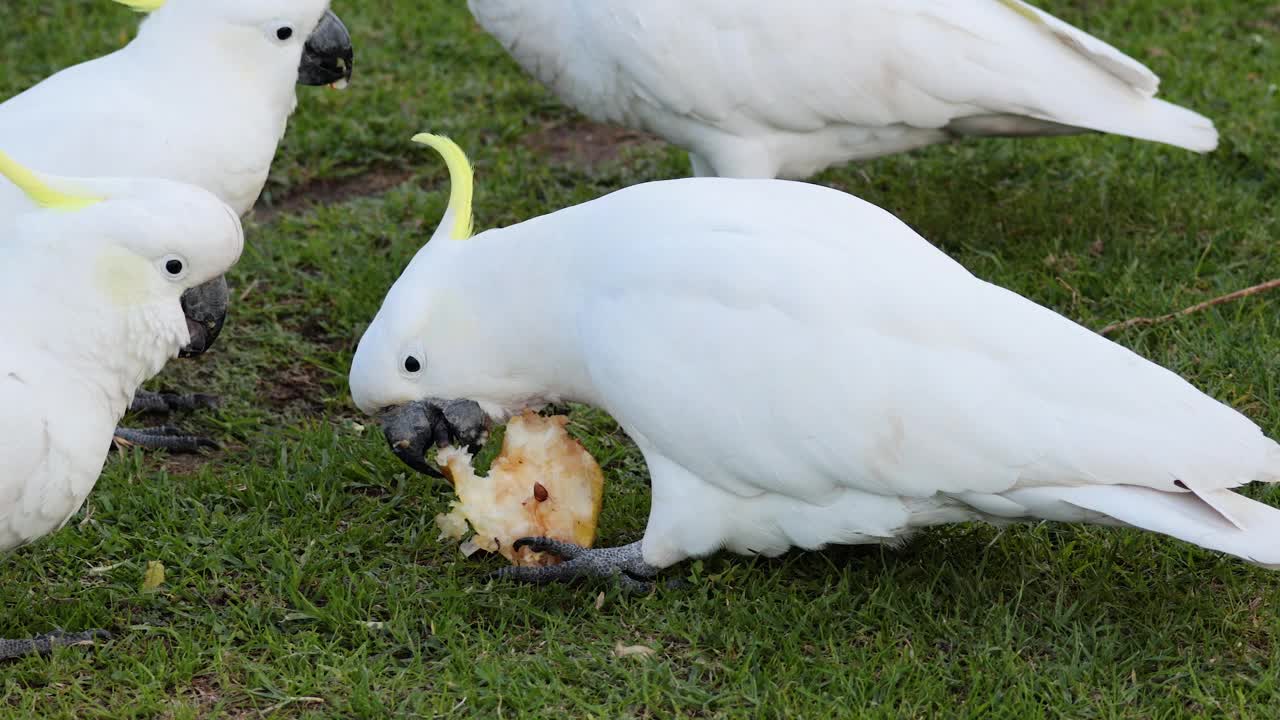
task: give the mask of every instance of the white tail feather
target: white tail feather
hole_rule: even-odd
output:
[[[1217,147],[1219,137],[1212,120],[1195,112],[1159,99],[1141,99],[1112,97],[1111,102],[1078,108],[1052,116],[982,115],[959,118],[951,122],[946,129],[958,135],[986,137],[1011,136],[1050,136],[1094,131],[1119,135],[1166,144],[1201,153],[1210,152]]]
[[[1089,123],[1088,128],[1171,145],[1196,152],[1205,153],[1214,150],[1218,145],[1219,136],[1212,120],[1189,109],[1158,99],[1148,99],[1132,112],[1124,112],[1113,121],[1109,118]]]
[[[1025,505],[1034,512],[1035,506],[1051,506],[1056,502],[1063,502],[1110,517],[1127,525],[1167,535],[1207,548],[1233,555],[1270,569],[1280,569],[1280,510],[1225,489],[1192,492],[1166,492],[1135,486],[1100,486],[1035,488],[1005,493],[1005,497]]]
[[[1049,97],[1066,102],[1049,102],[1042,106],[1043,113],[1025,113],[1030,117],[1056,124],[1121,135],[1170,145],[1201,153],[1210,152],[1218,146],[1218,134],[1211,120],[1193,111],[1155,98],[1160,79],[1149,68],[1110,45],[1020,0],[999,0],[1004,4],[1048,32],[1057,40],[1098,68],[1123,84],[1123,88],[1110,83],[1099,83],[1094,75],[1073,74],[1074,82],[1069,81]],[[1060,134],[1060,130],[1048,126],[1046,134]]]
[[[1020,0],[1001,0],[1007,5],[1016,10],[1025,17],[1036,20],[1060,41],[1145,96],[1150,97],[1154,96],[1159,86],[1159,78],[1148,68],[1109,44],[1074,27],[1051,15]]]
[[[1191,492],[1200,500],[1214,509],[1221,517],[1229,522],[1239,530],[1246,531],[1247,526],[1236,511],[1233,499],[1243,497],[1227,489],[1205,490],[1198,490],[1191,487]]]

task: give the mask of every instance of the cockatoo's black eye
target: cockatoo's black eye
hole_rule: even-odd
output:
[[[404,367],[407,372],[411,374],[415,374],[421,371],[422,368],[421,363],[415,356],[408,356],[404,362]]]
[[[277,38],[282,41],[289,40],[293,34],[293,28],[285,26],[278,29],[276,33]]]
[[[183,256],[178,254],[168,254],[157,260],[155,266],[158,272],[162,273],[169,281],[178,281],[183,279],[187,272],[187,265]]]

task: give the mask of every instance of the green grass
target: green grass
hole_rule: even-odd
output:
[[[444,203],[442,163],[406,139],[420,129],[450,134],[469,149],[479,169],[478,220],[481,227],[513,223],[637,182],[686,174],[684,155],[659,143],[633,143],[620,151],[571,152],[585,125],[515,67],[469,19],[462,0],[337,2],[358,43],[357,81],[347,93],[305,90],[233,282],[238,293],[231,323],[216,350],[200,362],[171,364],[160,384],[221,392],[225,409],[186,422],[225,441],[227,448],[200,461],[127,453],[113,458],[84,511],[63,531],[0,562],[0,637],[97,626],[115,630],[118,638],[104,646],[0,665],[0,715],[12,717],[852,717],[1271,717],[1280,701],[1280,577],[1173,541],[1134,532],[1063,526],[955,526],[922,534],[902,549],[840,548],[770,561],[719,557],[677,568],[692,587],[632,598],[606,587],[528,589],[484,582],[497,561],[469,562],[437,540],[432,518],[448,501],[441,483],[406,473],[350,405],[344,377],[354,344],[391,283],[440,218]],[[1160,314],[1280,275],[1276,205],[1280,191],[1280,8],[1271,0],[1055,0],[1039,4],[1149,62],[1164,78],[1163,95],[1216,117],[1225,140],[1210,157],[1117,138],[971,142],[830,172],[817,179],[893,210],[973,271],[1095,328],[1131,316]],[[1280,435],[1277,377],[1280,331],[1277,298],[1264,295],[1116,338],[1250,415],[1272,435]],[[60,67],[111,50],[128,38],[135,17],[103,0],[9,3],[0,32],[3,98]],[[606,416],[576,408],[573,430],[604,463],[608,479],[601,542],[614,545],[641,535],[649,497],[641,458]],[[138,590],[147,560],[163,561],[169,577],[158,593]],[[614,657],[618,643],[653,647],[652,658]]]

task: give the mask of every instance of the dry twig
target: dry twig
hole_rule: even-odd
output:
[[[1111,324],[1101,329],[1098,333],[1105,336],[1134,327],[1154,325],[1198,312],[1219,305],[1280,287],[1280,279],[1274,279],[1267,282],[1227,294],[1186,308],[1176,312],[1152,318],[1146,317],[1138,317]]]

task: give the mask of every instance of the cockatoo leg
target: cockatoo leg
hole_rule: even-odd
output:
[[[135,395],[128,412],[139,414],[167,414],[177,412],[192,412],[200,410],[212,410],[218,408],[220,401],[216,396],[204,394],[187,394],[161,393],[139,390]]]
[[[715,168],[707,161],[700,156],[691,152],[689,156],[694,177],[716,177]]]
[[[546,584],[588,578],[614,579],[626,590],[638,592],[650,592],[659,569],[649,565],[643,560],[640,542],[614,548],[586,549],[574,544],[547,538],[536,537],[517,540],[514,544],[515,549],[525,548],[559,557],[563,563],[542,567],[507,567],[493,573],[493,577],[529,584]]]
[[[99,639],[107,639],[112,636],[107,631],[95,629],[76,633],[66,633],[58,631],[20,640],[0,639],[0,661],[23,658],[33,655],[46,655],[52,652],[55,648],[64,647],[92,645]]]
[[[704,147],[702,153],[690,153],[690,161],[695,177],[710,177],[756,179],[772,179],[778,177],[780,167],[764,146],[755,142],[733,138],[724,137],[712,145]]]
[[[114,440],[117,445],[124,447],[137,447],[149,450],[164,450],[180,453],[195,453],[203,449],[218,449],[219,445],[212,440],[187,433],[179,428],[168,426],[151,428],[132,428],[118,427],[115,432]]]
[[[181,303],[190,337],[188,345],[180,350],[180,357],[190,358],[204,354],[214,343],[223,329],[231,292],[224,276],[219,276],[182,294]],[[216,443],[204,438],[195,437],[173,427],[136,429],[118,427],[115,437],[116,444],[153,449],[162,449],[178,452],[195,452],[202,448],[217,448]],[[130,407],[130,412],[167,414],[172,412],[214,409],[218,404],[217,398],[202,394],[184,395],[138,391],[135,395]]]

